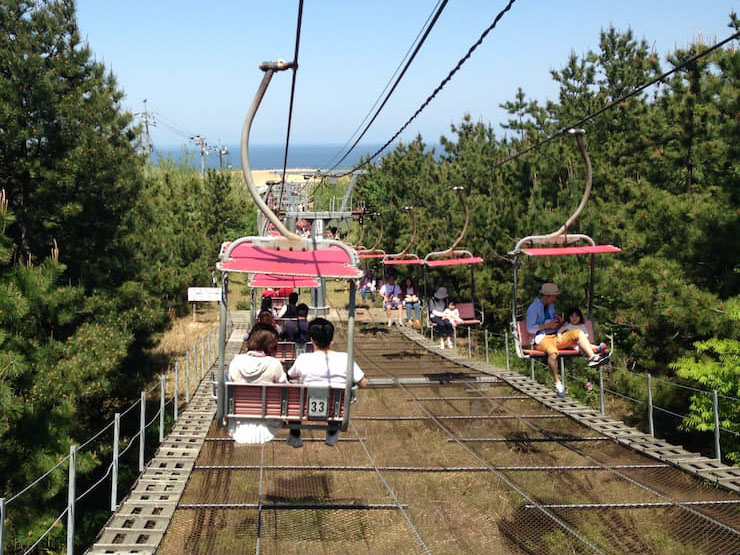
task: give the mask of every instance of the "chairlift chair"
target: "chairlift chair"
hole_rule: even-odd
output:
[[[466,265],[470,265],[471,293],[471,302],[457,302],[458,310],[465,326],[482,326],[484,321],[484,314],[478,305],[475,296],[474,266],[484,263],[483,258],[474,256],[470,251],[457,248],[465,237],[469,224],[469,210],[463,193],[464,189],[461,185],[450,188],[457,193],[464,210],[464,223],[461,233],[448,249],[428,253],[423,260],[424,270],[425,302],[428,297],[428,270],[447,267]],[[427,305],[427,319],[430,325],[428,310]]]
[[[592,184],[592,166],[583,140],[584,130],[569,129],[568,133],[575,137],[586,168],[586,176],[583,196],[576,210],[557,231],[544,235],[532,235],[524,237],[517,242],[513,250],[508,253],[512,256],[513,271],[512,312],[511,332],[514,338],[516,354],[520,359],[530,359],[534,374],[534,360],[546,358],[546,353],[535,349],[533,343],[534,337],[530,336],[526,326],[526,319],[518,320],[518,273],[520,256],[537,257],[587,255],[591,255],[587,295],[587,315],[585,323],[591,338],[595,338],[593,328],[593,295],[595,255],[620,252],[621,248],[611,245],[597,245],[590,236],[583,234],[569,234],[568,230],[581,214],[589,197]],[[581,355],[577,349],[559,350],[562,372],[562,358]],[[578,243],[585,243],[585,245],[573,246]]]
[[[217,421],[223,425],[230,418],[253,419],[258,420],[273,419],[290,428],[346,430],[349,422],[354,363],[353,349],[356,281],[362,274],[357,253],[346,244],[335,240],[311,238],[303,238],[288,230],[257,192],[250,167],[248,153],[249,134],[253,120],[274,72],[294,68],[294,63],[280,62],[264,62],[260,67],[264,75],[244,122],[241,138],[241,155],[242,169],[248,189],[257,207],[280,235],[276,236],[252,236],[242,237],[223,245],[217,266],[222,274],[222,289],[220,311],[218,385],[217,392]],[[225,378],[225,360],[227,305],[227,275],[233,272],[314,279],[331,278],[350,281],[348,315],[346,388],[311,387],[295,384],[249,384],[228,382]]]

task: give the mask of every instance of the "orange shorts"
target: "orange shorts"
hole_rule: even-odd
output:
[[[543,351],[548,355],[553,354],[557,354],[559,349],[568,349],[573,347],[577,344],[579,335],[583,330],[570,330],[558,336],[554,334],[546,335],[541,341],[535,345],[535,349]]]

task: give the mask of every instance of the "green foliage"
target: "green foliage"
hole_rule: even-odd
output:
[[[737,400],[740,396],[740,297],[736,297],[726,302],[726,327],[723,335],[695,343],[696,352],[692,355],[682,357],[671,365],[679,376],[690,379],[729,398],[719,397],[718,407],[721,427],[728,431],[722,434],[725,456],[735,463],[740,463],[740,404]],[[683,423],[686,430],[714,431],[713,399],[707,394],[696,394],[691,397],[691,413]]]

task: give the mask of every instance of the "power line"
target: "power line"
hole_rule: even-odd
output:
[[[346,159],[369,129],[385,106],[413,61],[448,3],[448,0],[443,0],[437,9],[430,23],[425,30],[423,35],[397,78],[373,116],[347,152],[339,159],[329,171],[333,170]]]
[[[291,88],[289,111],[284,158],[284,162],[282,176],[282,183],[278,206],[278,210],[282,204],[283,191],[285,187],[285,180],[290,137],[292,118],[296,80],[298,65],[298,59],[300,43],[300,38],[302,22],[303,4],[303,0],[299,0],[298,15],[297,20],[295,46],[293,61],[293,70]]]
[[[548,143],[568,131],[568,129],[580,127],[617,105],[640,93],[651,86],[656,84],[690,64],[718,49],[740,36],[740,32],[737,32],[732,35],[686,60],[672,69],[645,83],[619,98],[612,101],[601,108],[584,117],[570,125],[563,127],[548,137],[521,151],[493,165],[490,169],[495,169],[519,157]]]
[[[325,166],[330,167],[334,162],[349,145],[373,112],[373,111],[381,100],[409,56],[415,45],[424,32],[442,0],[439,0],[430,13],[406,52],[375,101],[366,114],[363,119],[353,132],[345,143]]]
[[[440,83],[437,87],[420,106],[416,111],[390,139],[365,161],[346,172],[338,175],[337,177],[343,177],[367,165],[392,143],[431,102],[461,68],[464,64],[471,56],[474,51],[478,48],[489,33],[493,30],[504,15],[509,11],[516,0],[510,0],[507,4],[496,16],[491,24],[480,36],[476,42],[472,45],[464,56],[458,61],[456,65]]]

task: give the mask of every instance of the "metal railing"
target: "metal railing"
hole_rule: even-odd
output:
[[[576,397],[591,404],[606,416],[608,396],[626,401],[630,407],[626,414],[611,414],[617,418],[638,416],[647,423],[647,432],[655,438],[656,432],[656,414],[665,415],[678,420],[670,429],[663,429],[664,434],[688,433],[700,433],[704,430],[680,428],[691,416],[689,410],[691,403],[699,396],[711,397],[713,420],[712,430],[705,430],[712,433],[714,458],[721,463],[722,453],[721,446],[722,434],[728,434],[738,439],[740,432],[721,426],[720,403],[740,403],[739,398],[720,393],[715,389],[710,390],[683,384],[662,377],[657,379],[648,373],[641,373],[623,369],[612,369],[605,371],[603,367],[592,369],[578,362],[566,365],[564,360],[560,359],[561,380],[565,385],[578,379],[583,386],[584,393],[580,394],[575,386],[571,388]],[[468,358],[482,360],[489,364],[493,363],[500,364],[507,369],[529,374],[532,379],[544,383],[551,374],[544,361],[533,359],[526,361],[511,357],[513,339],[508,331],[501,333],[460,327],[455,329],[453,339],[455,351],[467,354]],[[686,393],[681,400],[686,407],[685,411],[676,412],[675,403],[670,404],[671,409],[661,405],[655,398],[666,399],[670,397],[660,388],[672,388]],[[428,337],[433,340],[437,334],[433,328],[428,328]],[[614,350],[613,336],[607,336],[610,341],[612,354]]]
[[[191,387],[196,387],[208,373],[208,369],[216,360],[218,350],[216,346],[218,329],[214,326],[202,337],[194,341],[192,349],[186,351],[182,359],[175,361],[174,367],[160,375],[159,380],[148,389],[140,391],[140,399],[121,412],[116,412],[113,419],[80,445],[70,445],[69,454],[40,476],[16,493],[0,499],[0,555],[4,555],[12,545],[13,552],[21,552],[26,555],[34,551],[44,539],[51,540],[50,534],[66,518],[66,554],[74,554],[75,525],[77,504],[92,492],[110,480],[110,511],[115,512],[118,507],[120,461],[134,445],[138,445],[138,474],[144,472],[147,446],[146,433],[157,421],[159,445],[164,442],[167,406],[172,404],[172,421],[178,421],[182,389],[185,395],[184,407],[191,401]],[[46,483],[65,467],[67,471],[67,504],[51,524],[26,548],[15,538],[11,538],[6,527],[7,522],[12,522],[9,512],[16,506],[21,510],[18,500],[41,484]],[[77,463],[80,452],[106,449],[98,439],[112,429],[111,457],[106,468],[103,462],[96,467],[106,469],[94,482],[81,493],[77,491]],[[138,407],[139,414],[138,431],[126,438],[121,437],[122,419]],[[154,400],[159,396],[158,410],[153,414],[147,416],[147,402]],[[167,387],[168,380],[174,380],[174,384],[168,401]],[[181,381],[180,362],[185,366],[185,379]]]

